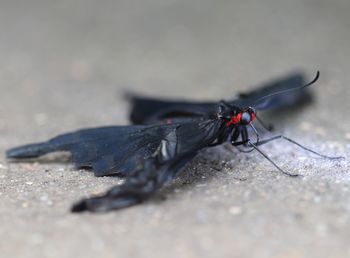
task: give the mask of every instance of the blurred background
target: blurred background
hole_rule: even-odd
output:
[[[153,96],[202,100],[227,98],[298,70],[312,78],[317,70],[321,70],[321,77],[314,89],[317,102],[292,117],[283,113],[283,124],[275,123],[278,130],[295,139],[324,153],[348,155],[350,147],[350,123],[348,117],[349,104],[350,2],[346,0],[264,0],[227,1],[191,0],[98,1],[86,0],[38,1],[0,0],[0,149],[2,153],[14,145],[44,140],[57,134],[78,128],[112,124],[124,124],[128,122],[128,106],[122,94],[125,89]],[[276,142],[265,149],[280,165],[305,175],[303,179],[291,179],[280,175],[265,161],[255,153],[244,155],[219,148],[204,152],[189,165],[184,176],[164,191],[159,200],[118,212],[101,215],[73,215],[69,213],[70,204],[81,197],[98,193],[119,182],[119,178],[94,178],[91,173],[74,170],[65,164],[9,164],[1,154],[0,161],[0,208],[2,229],[0,233],[0,252],[6,257],[171,257],[349,257],[350,207],[348,161],[334,162],[316,159],[282,142]],[[214,162],[226,165],[219,172],[212,168]]]

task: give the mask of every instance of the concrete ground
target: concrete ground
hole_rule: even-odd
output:
[[[19,144],[44,140],[57,134],[84,127],[127,123],[128,106],[121,94],[124,88],[150,95],[218,100],[297,70],[303,71],[311,78],[318,68],[322,75],[314,89],[317,100],[313,105],[293,113],[285,113],[272,120],[279,131],[324,153],[350,155],[349,88],[350,72],[350,2],[346,0],[298,0],[292,1],[270,0],[214,1],[204,0],[94,1],[90,0],[62,1],[10,1],[0,2],[0,152]],[[266,161],[256,153],[246,155],[220,147],[204,151],[187,166],[182,177],[164,189],[153,201],[121,211],[104,214],[70,214],[69,209],[71,204],[82,197],[102,192],[119,182],[119,178],[95,178],[90,172],[73,170],[70,165],[58,162],[10,164],[0,155],[0,257],[177,257],[248,257],[271,258],[350,257],[350,176],[348,160],[337,162],[316,158],[280,140],[263,148],[279,164],[286,170],[303,174],[302,178],[289,178],[280,174]]]

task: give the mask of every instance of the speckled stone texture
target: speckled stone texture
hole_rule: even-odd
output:
[[[84,127],[127,123],[128,107],[122,95],[123,90],[127,89],[151,95],[204,100],[225,98],[296,70],[303,71],[311,78],[317,69],[321,71],[321,77],[314,89],[316,100],[314,104],[297,111],[280,114],[272,119],[277,131],[327,154],[350,155],[349,89],[350,75],[350,4],[349,0],[239,1],[178,0],[108,1],[77,0],[73,1],[21,1],[13,0],[0,2],[0,151],[24,143],[44,140],[57,134]],[[350,257],[350,176],[348,159],[338,162],[316,158],[282,141],[277,141],[262,148],[286,170],[304,175],[300,178],[289,178],[278,173],[269,163],[256,153],[243,154],[223,146],[204,151],[187,166],[182,176],[164,189],[150,202],[121,211],[104,214],[70,214],[69,209],[71,204],[82,197],[100,193],[121,181],[117,178],[94,178],[91,172],[74,170],[68,163],[57,162],[9,164],[2,153],[0,157],[0,257],[53,257],[150,257],[154,258],[225,257],[289,258]]]

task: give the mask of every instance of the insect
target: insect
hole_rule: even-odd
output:
[[[259,117],[258,111],[275,108],[280,108],[287,105],[295,105],[305,98],[311,96],[304,89],[316,82],[319,77],[319,71],[316,76],[310,83],[305,84],[302,77],[297,75],[246,94],[241,94],[236,99],[226,102],[202,102],[168,101],[134,96],[130,97],[132,105],[131,120],[134,125],[102,127],[82,130],[57,136],[46,142],[36,143],[13,148],[7,151],[7,159],[21,159],[36,158],[45,154],[58,151],[67,151],[71,153],[73,162],[77,168],[91,168],[96,176],[120,175],[125,177],[124,183],[113,187],[104,194],[100,196],[83,199],[73,205],[72,212],[86,211],[99,212],[123,208],[140,203],[148,199],[162,186],[178,176],[185,164],[191,160],[201,149],[218,145],[228,141],[243,152],[247,152],[255,150],[266,158],[278,171],[289,176],[298,176],[283,170],[258,147],[280,138],[290,142],[314,154],[325,158],[336,159],[341,158],[326,156],[307,148],[291,139],[281,135],[266,139],[260,139],[260,134],[253,124],[260,123],[264,128],[264,124]],[[250,140],[252,134],[255,140]]]

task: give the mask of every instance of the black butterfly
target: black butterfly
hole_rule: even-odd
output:
[[[114,126],[79,130],[75,132],[61,135],[46,142],[31,144],[7,150],[7,157],[11,159],[20,159],[35,158],[51,152],[60,151],[69,151],[72,155],[72,159],[77,168],[91,167],[96,176],[120,175],[126,177],[123,184],[113,187],[103,195],[81,200],[72,207],[72,212],[91,211],[105,211],[127,207],[141,202],[147,199],[166,183],[170,181],[179,174],[184,165],[194,157],[201,149],[230,141],[233,146],[240,146],[247,147],[241,151],[256,150],[271,162],[279,171],[290,176],[297,176],[284,171],[275,164],[258,146],[279,138],[287,140],[310,152],[323,157],[330,158],[306,148],[292,140],[281,135],[276,136],[268,139],[260,140],[258,132],[253,125],[253,121],[261,121],[256,114],[258,110],[277,108],[289,105],[295,105],[311,95],[303,89],[314,83],[319,77],[318,71],[315,79],[305,85],[302,75],[295,75],[283,80],[246,94],[242,94],[234,100],[228,101],[199,103],[180,101],[168,101],[132,96],[130,97],[132,105],[131,120],[136,125],[122,126]],[[252,131],[255,136],[255,140],[251,141],[249,135]]]

